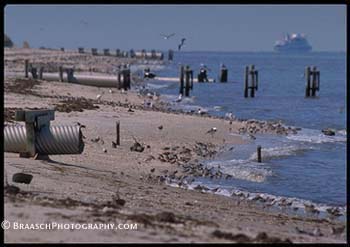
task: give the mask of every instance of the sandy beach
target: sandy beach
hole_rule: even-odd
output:
[[[5,153],[4,173],[8,180],[8,185],[5,180],[5,219],[11,222],[34,223],[54,222],[67,223],[122,223],[137,224],[137,230],[21,230],[9,229],[4,231],[5,243],[45,243],[92,242],[96,243],[113,242],[177,242],[194,243],[213,242],[240,242],[259,243],[263,242],[324,243],[346,243],[345,223],[333,219],[314,216],[298,216],[279,211],[268,210],[264,204],[234,196],[229,197],[212,193],[204,188],[192,190],[167,185],[170,178],[181,185],[189,177],[214,175],[224,180],[225,174],[209,174],[201,167],[201,160],[213,158],[219,152],[231,145],[243,144],[247,133],[289,134],[298,130],[275,123],[251,120],[242,121],[209,116],[205,114],[187,113],[170,110],[168,105],[152,95],[143,95],[135,91],[125,91],[60,82],[6,77],[4,83],[4,109],[5,125],[14,124],[14,111],[18,109],[48,108],[55,109],[55,120],[50,124],[55,125],[65,124],[73,125],[78,122],[86,127],[82,129],[85,147],[81,155],[51,155],[49,160],[21,158],[16,153]],[[5,72],[24,72],[24,60],[28,59],[34,63],[50,64],[53,71],[58,65],[75,66],[79,72],[111,74],[116,66],[122,63],[137,64],[137,60],[49,50],[5,48]],[[33,174],[33,181],[27,185],[12,182],[12,175],[18,172]],[[120,121],[121,145],[113,149],[112,144],[116,137],[116,121]],[[133,74],[132,87],[142,85],[142,80]],[[144,148],[142,152],[130,151],[136,141]],[[212,135],[206,133],[214,127],[218,130]],[[9,189],[10,185],[18,187],[19,191]],[[144,102],[153,102],[150,107]],[[95,97],[102,94],[100,100]]]

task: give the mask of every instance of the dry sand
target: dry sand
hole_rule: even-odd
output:
[[[5,79],[5,119],[12,121],[14,109],[27,107],[32,108],[51,108],[62,105],[59,109],[66,112],[56,111],[53,124],[72,124],[79,122],[87,127],[82,130],[86,139],[84,152],[80,155],[60,155],[50,156],[50,160],[40,160],[19,158],[18,154],[6,153],[4,169],[10,184],[18,187],[20,192],[12,193],[8,186],[5,192],[5,219],[11,222],[32,223],[58,222],[63,223],[137,223],[137,230],[5,230],[5,243],[48,242],[202,242],[308,242],[316,243],[345,242],[345,230],[339,230],[340,234],[335,234],[333,229],[344,229],[344,223],[327,219],[293,216],[280,212],[272,212],[264,209],[257,203],[236,198],[173,187],[166,185],[162,178],[171,176],[177,178],[184,175],[182,167],[186,163],[197,164],[202,158],[210,158],[225,144],[242,144],[245,140],[238,134],[247,126],[247,122],[233,121],[203,116],[166,112],[164,104],[154,101],[155,109],[145,109],[143,97],[134,92],[122,93],[114,88],[111,94],[108,89],[56,82],[33,82],[31,87],[10,87],[16,83],[29,84],[31,80]],[[23,49],[6,49],[5,54],[6,71],[23,71]],[[18,172],[33,174],[33,181],[28,185],[11,182],[12,175]],[[112,149],[112,143],[115,139],[115,123],[119,120],[121,124],[121,146]],[[134,138],[145,147],[144,152],[133,152],[129,149],[135,142]],[[26,56],[35,57],[37,50],[26,48]],[[219,130],[212,136],[205,133],[214,126]],[[65,61],[71,56],[80,56],[75,53],[61,54]],[[39,61],[54,60],[53,56],[47,55]],[[84,97],[86,104],[80,104],[76,97]],[[92,142],[95,137],[100,137],[104,141]],[[103,93],[102,97],[98,102],[95,95]],[[68,106],[60,101],[68,101],[74,103]],[[164,158],[170,150],[173,157]],[[91,56],[86,56],[83,60],[96,59]],[[98,66],[103,67],[103,55]],[[82,65],[82,70],[86,69],[87,65]],[[97,109],[90,108],[98,105]]]

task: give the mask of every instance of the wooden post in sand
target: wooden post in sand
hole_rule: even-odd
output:
[[[109,49],[104,49],[103,51],[105,56],[110,56],[110,54]]]
[[[305,89],[305,97],[310,97],[310,77],[311,73],[310,68],[308,65],[305,69],[306,86]]]
[[[185,71],[185,96],[187,97],[189,96],[190,86],[190,74],[191,72],[189,67],[187,64]]]
[[[25,78],[28,78],[29,65],[29,61],[27,58],[25,61]]]
[[[180,70],[180,85],[179,94],[183,95],[184,87],[184,67],[185,66],[181,65]]]
[[[244,89],[244,97],[247,98],[248,96],[248,87],[249,83],[248,85],[249,79],[249,68],[250,67],[246,66],[245,70],[245,74]]]
[[[91,49],[92,55],[98,55],[98,53],[97,48],[93,48]]]
[[[257,146],[257,162],[260,163],[262,162],[261,159],[262,161],[261,156],[261,146],[259,146],[261,145]]]
[[[39,79],[42,80],[43,78],[43,74],[44,68],[42,65],[39,69]]]
[[[59,66],[59,78],[62,83],[63,81],[63,67],[61,66]]]
[[[251,79],[250,90],[250,95],[253,99],[255,96],[255,66],[253,65],[251,65],[250,70]]]
[[[31,70],[32,75],[33,79],[38,79],[37,70],[37,68],[36,67],[32,67]]]
[[[119,146],[120,146],[120,121],[116,121],[116,145]]]

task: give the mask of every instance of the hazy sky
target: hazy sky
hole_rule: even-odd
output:
[[[155,49],[159,50],[176,49],[180,39],[184,37],[188,40],[183,50],[230,51],[272,51],[274,43],[286,32],[297,32],[306,34],[310,43],[315,51],[346,51],[346,5],[184,5],[43,5],[6,5],[5,10],[5,33],[9,35],[16,45],[22,46],[24,39],[32,46],[76,48],[80,46],[88,48],[92,47],[128,50],[132,48],[137,49]],[[159,34],[175,32],[175,36],[168,40],[164,40]]]

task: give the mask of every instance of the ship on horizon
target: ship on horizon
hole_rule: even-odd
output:
[[[306,38],[306,35],[304,34],[293,33],[292,35],[286,34],[283,40],[277,40],[274,46],[274,51],[281,52],[308,52],[312,50],[311,46],[308,42]]]

